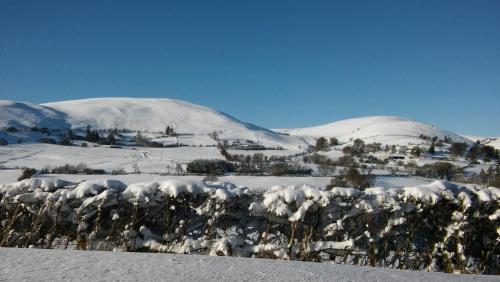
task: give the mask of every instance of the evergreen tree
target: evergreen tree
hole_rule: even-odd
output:
[[[486,184],[488,180],[488,174],[483,170],[485,169],[481,169],[480,174],[479,172],[479,177],[481,181],[482,184]]]
[[[135,137],[135,141],[139,143],[143,141],[143,137],[142,136],[141,131],[138,131]]]
[[[470,148],[466,156],[467,159],[471,162],[476,162],[478,157],[479,157],[480,151],[479,145],[479,141],[478,141]]]
[[[73,130],[70,128],[69,130],[68,128],[67,137],[68,138],[71,140],[75,138]]]
[[[86,141],[93,142],[99,142],[100,140],[100,136],[97,130],[91,130],[90,124],[89,126],[88,124],[86,131]]]
[[[91,126],[89,125],[87,125],[86,130],[86,138],[84,138],[88,141],[90,141],[92,139],[92,135]]]
[[[435,142],[432,142],[428,150],[428,153],[431,154],[435,154]]]
[[[109,133],[106,139],[108,144],[112,145],[116,144],[116,139],[113,133]]]
[[[465,143],[453,143],[449,150],[449,153],[454,156],[458,156],[457,157],[461,156],[465,154],[467,148],[467,144]]]

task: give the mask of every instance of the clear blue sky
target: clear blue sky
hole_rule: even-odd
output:
[[[213,107],[243,120],[267,127],[300,127],[316,125],[350,117],[372,115],[397,115],[432,123],[454,132],[487,135],[500,135],[500,1],[412,1],[286,1],[244,0],[162,1],[40,1],[0,0],[0,98],[40,103],[68,99],[111,96],[176,98]]]

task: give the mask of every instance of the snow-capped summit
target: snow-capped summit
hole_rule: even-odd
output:
[[[43,104],[39,105],[9,101],[0,101],[0,129],[12,126],[19,128],[41,127],[65,129],[72,128],[85,128],[89,125],[95,129],[127,129],[154,132],[164,132],[167,126],[173,128],[177,134],[206,140],[209,133],[216,132],[220,139],[231,141],[249,141],[269,147],[281,147],[291,149],[305,148],[309,145],[300,137],[288,136],[248,123],[243,122],[226,114],[210,108],[178,100],[159,98],[96,98],[92,99],[72,100]],[[213,140],[208,142],[202,141],[197,144],[213,144]]]
[[[342,142],[349,142],[359,137],[367,143],[378,142],[385,144],[396,144],[405,145],[422,143],[421,135],[432,137],[436,136],[440,139],[448,138],[454,142],[465,142],[471,144],[471,140],[431,125],[400,117],[388,116],[376,116],[348,119],[314,127],[304,128],[270,130],[249,123],[243,122],[233,117],[211,108],[173,99],[155,98],[95,98],[89,99],[63,101],[38,105],[34,104],[9,101],[0,101],[0,128],[14,127],[19,128],[42,127],[63,129],[74,128],[83,129],[89,125],[95,129],[127,129],[154,132],[164,132],[167,126],[172,128],[179,134],[197,140],[194,144],[207,145],[214,144],[214,140],[210,140],[208,134],[215,131],[221,140],[251,142],[269,147],[281,147],[294,150],[303,149],[315,143],[315,139],[321,136],[338,138]]]
[[[121,128],[148,131],[164,131],[167,125],[173,127],[178,133],[208,133],[217,130],[231,131],[252,130],[267,130],[251,124],[242,122],[230,116],[210,108],[175,99],[155,98],[95,98],[91,99],[73,100],[42,104],[43,106],[66,113],[68,121],[74,128],[83,128],[89,125],[94,128],[100,129]]]
[[[368,117],[352,118],[331,123],[307,128],[285,129],[277,129],[276,131],[293,135],[302,136],[323,137],[336,137],[342,142],[346,142],[359,138],[367,142],[380,142],[384,144],[398,144],[405,145],[409,143],[417,143],[420,135],[432,137],[436,136],[440,139],[449,138],[455,142],[463,142],[470,143],[471,141],[463,137],[431,125],[396,116],[370,116]]]

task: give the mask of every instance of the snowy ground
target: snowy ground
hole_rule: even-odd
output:
[[[425,184],[431,183],[433,180],[431,179],[427,179],[419,177],[404,177],[382,176],[376,176],[374,183],[370,186],[374,187],[393,188],[399,188],[411,186],[415,186]]]
[[[14,169],[12,170],[0,170],[0,184],[11,183],[16,182],[18,177],[22,174],[22,170]]]
[[[228,152],[233,155],[251,155],[260,153],[261,154],[265,156],[271,157],[272,156],[292,156],[300,152],[301,151],[293,150],[289,150],[285,149],[281,150],[235,150],[230,149]]]
[[[307,185],[320,188],[324,187],[330,183],[332,177],[296,177],[258,176],[232,176],[218,177],[219,181],[229,182],[239,186],[245,186],[254,191],[264,191],[274,186],[298,186]],[[62,174],[47,174],[38,177],[56,178],[68,181],[75,182],[83,180],[103,180],[107,179],[118,180],[126,184],[150,181],[160,182],[171,179],[196,180],[202,180],[205,176],[180,176],[170,175],[164,176],[152,174],[105,175],[84,175]],[[424,184],[432,182],[434,180],[417,177],[404,177],[382,176],[377,176],[371,187],[399,188]],[[0,170],[0,184],[16,182],[22,171],[20,170]]]
[[[111,170],[122,168],[128,172],[132,172],[135,164],[141,172],[145,172],[166,173],[175,168],[176,163],[185,163],[198,158],[213,159],[224,159],[216,147],[187,147],[165,148],[134,148],[128,147],[122,148],[88,147],[64,146],[45,144],[32,143],[30,144],[19,144],[0,147],[0,164],[8,168],[27,167],[41,169],[47,166],[53,167],[68,164],[77,165],[81,163],[86,164],[89,168]]]
[[[239,186],[245,186],[254,191],[264,191],[274,186],[298,186],[307,185],[320,188],[324,187],[330,182],[331,178],[329,177],[286,177],[264,176],[224,176],[217,179],[222,182],[229,182]],[[75,182],[81,180],[102,180],[109,179],[122,181],[123,183],[128,184],[143,182],[149,182],[153,181],[158,182],[174,179],[178,179],[188,181],[194,180],[201,181],[205,176],[182,176],[168,175],[164,176],[151,174],[140,174],[118,175],[89,175],[51,174],[42,176],[45,177],[56,178]]]
[[[226,257],[216,257],[193,255],[181,255],[142,253],[122,253],[87,251],[71,251],[28,249],[10,249],[2,248],[0,252],[0,281],[178,281],[256,281],[260,280],[269,281],[331,281],[498,281],[498,277],[492,276],[447,274],[397,270],[380,268],[304,262]]]

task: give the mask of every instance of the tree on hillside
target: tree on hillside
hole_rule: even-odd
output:
[[[173,127],[167,126],[165,131],[165,135],[170,136],[175,136],[175,132]]]
[[[86,130],[86,138],[87,140],[90,139],[91,134],[92,136],[91,126],[89,125],[87,125]]]
[[[480,147],[479,142],[476,142],[469,150],[467,153],[466,158],[471,162],[476,162],[480,154]]]
[[[117,141],[113,133],[111,132],[110,132],[107,137],[106,140],[109,145],[113,145],[116,144],[116,140]]]
[[[438,162],[433,165],[436,173],[441,179],[444,179],[451,180],[454,174],[454,167],[451,163],[445,162]]]
[[[465,143],[453,143],[449,150],[449,153],[454,156],[459,157],[464,155],[467,149],[467,144]]]
[[[214,131],[208,134],[209,137],[217,141],[219,141],[219,136],[217,132],[217,131],[214,130]]]
[[[139,143],[144,141],[143,138],[141,131],[138,131],[135,137],[135,141]]]
[[[349,168],[345,175],[345,179],[347,183],[355,187],[356,188],[366,188],[370,185],[368,177],[361,174],[358,170],[358,169],[352,167],[350,168]]]
[[[91,130],[90,124],[89,126],[88,124],[86,131],[86,135],[85,139],[90,142],[99,142],[100,138],[99,133],[98,134],[97,130]]]
[[[435,142],[432,142],[428,150],[428,153],[431,154],[435,154]]]
[[[317,151],[323,151],[327,149],[328,147],[328,142],[326,138],[322,137],[321,137],[316,140],[315,149]]]
[[[355,139],[352,146],[354,155],[358,156],[362,156],[364,153],[365,148],[365,144],[364,141],[358,138],[356,139]]]
[[[481,169],[480,174],[479,172],[479,177],[481,181],[482,184],[487,184],[488,180],[488,174],[483,170],[485,169]]]
[[[71,139],[71,140],[75,138],[74,133],[71,128],[69,128],[67,134],[67,138]]]
[[[65,137],[61,139],[58,144],[61,145],[67,146],[71,146],[72,144],[71,138],[70,140],[68,137]]]
[[[486,161],[490,161],[492,159],[499,159],[499,152],[493,147],[488,145],[484,145],[481,149],[481,153],[484,157],[485,162]]]
[[[411,151],[411,155],[416,157],[420,157],[422,152],[422,149],[420,147],[416,146],[412,148]]]
[[[345,146],[342,150],[343,154],[345,155],[352,156],[353,154],[353,148],[350,146]]]
[[[332,146],[336,146],[340,143],[338,143],[338,139],[334,137],[331,137],[329,141],[331,147]]]

